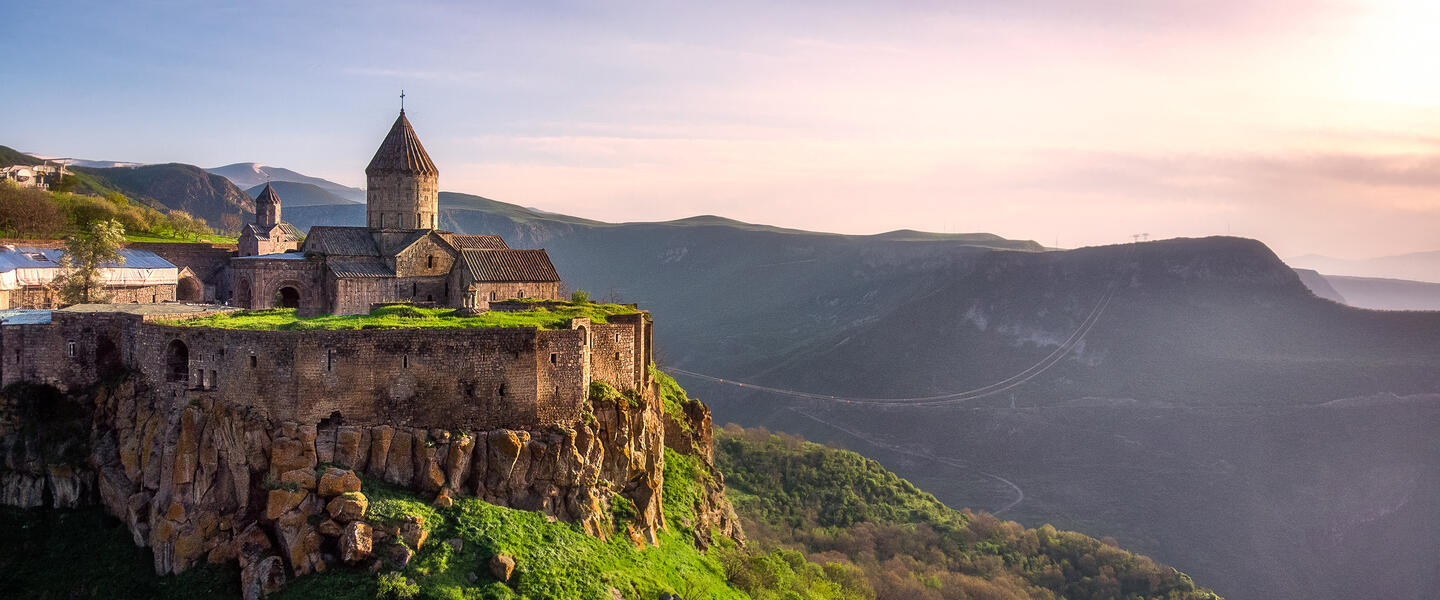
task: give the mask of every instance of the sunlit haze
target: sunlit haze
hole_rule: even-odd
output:
[[[985,232],[1068,247],[1123,241],[1142,231],[1152,238],[1230,234],[1262,239],[1283,256],[1314,253],[1353,258],[1440,249],[1440,4],[1418,0],[1384,2],[1037,0],[1024,2],[815,3],[805,6],[734,2],[682,6],[666,3],[356,3],[339,10],[328,3],[256,2],[224,8],[189,2],[99,3],[45,2],[8,5],[0,29],[6,48],[0,144],[43,155],[142,162],[184,162],[206,167],[253,160],[361,187],[364,166],[393,119],[403,87],[408,115],[441,172],[441,189],[608,221],[661,220],[704,214],[813,230],[868,234],[904,228],[946,232]]]

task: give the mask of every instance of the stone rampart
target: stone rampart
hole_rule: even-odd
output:
[[[591,380],[604,381],[622,390],[639,391],[647,387],[648,321],[644,314],[614,316],[611,324],[593,324],[587,319],[576,319],[569,330],[538,330],[533,328],[393,329],[326,331],[254,331],[173,325],[125,314],[55,312],[51,324],[0,327],[0,385],[23,381],[52,385],[63,390],[81,388],[124,370],[134,371],[177,403],[205,400],[258,409],[269,419],[313,423],[328,419],[357,425],[388,424],[423,428],[532,429],[572,423],[581,418]]]

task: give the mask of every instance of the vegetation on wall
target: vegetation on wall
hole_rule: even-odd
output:
[[[167,321],[175,325],[232,329],[289,331],[430,328],[449,329],[464,328],[531,327],[542,329],[566,329],[571,318],[589,318],[595,323],[606,323],[611,316],[637,312],[632,306],[612,304],[547,302],[534,304],[526,311],[491,311],[473,314],[446,308],[425,308],[408,305],[394,305],[375,308],[367,315],[331,315],[315,317],[297,317],[295,309],[276,309],[226,312],[201,318]]]

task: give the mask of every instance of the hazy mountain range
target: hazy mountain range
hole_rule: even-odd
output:
[[[1342,259],[1313,254],[1289,258],[1286,262],[1298,268],[1309,268],[1328,275],[1409,280],[1436,283],[1440,283],[1440,250],[1354,260]]]
[[[282,200],[282,209],[304,206],[331,205],[359,205],[363,207],[363,200],[359,202],[355,201],[313,184],[284,181],[274,181],[269,183]],[[247,194],[256,199],[268,184],[262,183],[246,190]]]
[[[248,189],[258,185],[262,185],[268,181],[303,183],[313,185],[343,198],[358,202],[364,202],[365,196],[364,190],[335,183],[321,178],[304,175],[289,169],[250,162],[248,163],[237,163],[206,169],[210,173],[223,176],[243,189]]]

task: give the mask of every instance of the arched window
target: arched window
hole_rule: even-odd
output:
[[[435,265],[435,256],[431,255],[427,257],[427,268],[433,269]]]
[[[182,382],[187,381],[189,372],[189,360],[188,347],[178,339],[173,341],[168,345],[166,354],[167,380],[174,382]]]

